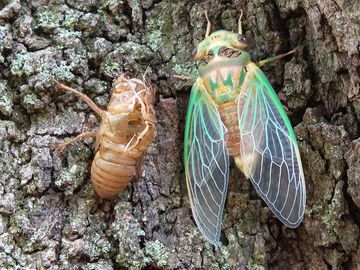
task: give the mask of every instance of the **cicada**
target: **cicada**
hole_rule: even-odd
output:
[[[255,63],[251,61],[249,53],[245,51],[248,39],[242,34],[241,13],[238,33],[222,30],[210,34],[211,24],[205,12],[208,23],[205,39],[199,43],[194,54],[194,60],[199,61],[198,72],[199,76],[192,88],[187,112],[184,145],[184,161],[187,185],[193,215],[197,225],[205,238],[213,245],[217,245],[220,238],[222,216],[227,192],[229,172],[229,156],[233,157],[236,165],[251,182],[257,192],[280,221],[290,228],[295,228],[302,222],[306,200],[306,191],[303,170],[296,138],[291,123],[274,90],[260,67],[267,62],[278,59],[293,52],[277,56]]]
[[[95,150],[97,151],[91,167],[91,180],[99,197],[108,199],[115,196],[126,187],[136,173],[139,179],[140,176],[145,152],[153,140],[156,134],[156,116],[153,106],[155,94],[155,88],[147,85],[142,81],[138,79],[129,79],[124,76],[119,76],[116,80],[107,110],[103,110],[96,105],[89,97],[74,89],[57,82],[60,88],[64,90],[75,94],[88,104],[101,118],[101,124],[98,132],[90,132],[81,134],[67,142],[56,145],[62,148],[75,141],[83,138],[96,137]]]

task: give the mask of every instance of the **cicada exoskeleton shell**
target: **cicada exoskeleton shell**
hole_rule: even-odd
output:
[[[115,81],[110,100],[106,111],[98,108],[92,100],[83,94],[62,84],[59,84],[60,88],[78,95],[82,99],[101,117],[101,124],[98,132],[83,133],[68,142],[57,145],[63,147],[76,140],[87,137],[96,137],[96,141],[95,146],[96,152],[91,169],[91,179],[96,191],[100,198],[108,199],[114,197],[126,187],[134,175],[140,176],[145,152],[153,140],[156,134],[156,117],[154,108],[155,90],[154,86],[147,86],[144,81],[137,79],[129,79],[124,76],[119,76]]]

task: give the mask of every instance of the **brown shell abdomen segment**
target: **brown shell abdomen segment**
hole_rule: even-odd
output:
[[[108,199],[115,197],[119,192],[123,191],[131,180],[135,172],[135,160],[131,157],[127,155],[127,152],[120,153],[114,151],[110,149],[104,149],[100,146],[99,150],[96,154],[92,164],[91,173],[91,179],[97,193],[101,198]]]
[[[225,137],[229,153],[229,155],[235,157],[240,155],[240,134],[238,120],[237,109],[237,105],[235,101],[229,101],[231,102],[226,102],[220,105],[219,106],[219,110],[221,118],[228,131],[225,135]]]

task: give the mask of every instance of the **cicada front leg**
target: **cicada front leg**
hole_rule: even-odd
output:
[[[52,145],[57,148],[58,148],[62,151],[64,149],[69,145],[79,140],[86,138],[93,138],[97,136],[97,132],[85,132],[80,134],[74,138],[71,139],[63,143]]]
[[[153,97],[154,94],[153,89],[149,89],[147,88],[137,93],[136,92],[136,97],[141,107],[140,112],[141,110],[141,116],[145,124],[145,127],[140,134],[137,135],[136,141],[132,143],[133,137],[131,140],[131,146],[127,150],[131,150],[139,146],[140,142],[144,139],[146,141],[142,144],[148,145],[151,140],[152,142],[153,135],[157,121],[156,120],[155,112],[152,105],[151,105]],[[144,93],[143,98],[139,95],[144,91],[150,91]],[[148,147],[147,146],[142,149],[143,147],[138,148],[140,151],[144,150]]]
[[[104,115],[105,111],[100,108],[86,95],[82,93],[77,90],[67,86],[55,80],[54,81],[58,86],[61,89],[68,92],[72,93],[76,95],[86,103],[87,103],[89,107],[93,109],[98,115],[102,117]]]
[[[142,117],[145,123],[145,127],[143,131],[137,136],[137,139],[134,145],[134,147],[138,147],[140,151],[144,151],[148,146],[151,142],[153,138],[155,133],[156,119],[155,112],[152,107],[148,104],[148,100],[145,100],[140,102],[141,106],[141,111]],[[141,179],[142,165],[143,167],[144,159],[144,152],[137,161],[136,168],[136,174],[138,181]]]
[[[145,157],[144,153],[139,159],[138,161],[137,159],[136,170],[136,176],[138,181],[142,180],[141,179],[142,168],[144,161],[144,155]]]
[[[100,108],[86,95],[82,93],[77,90],[67,86],[55,80],[54,81],[58,86],[61,89],[68,92],[72,93],[76,95],[82,100],[88,104],[90,108],[91,108],[101,117],[103,116],[105,112]],[[97,132],[86,132],[80,134],[74,138],[66,142],[58,144],[56,144],[53,146],[62,150],[68,146],[68,145],[85,138],[92,138],[97,136]]]

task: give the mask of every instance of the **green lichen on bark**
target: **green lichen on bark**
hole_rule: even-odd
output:
[[[13,110],[13,94],[8,90],[7,89],[8,86],[6,81],[4,81],[0,80],[0,112],[4,115],[8,117],[12,114]]]
[[[359,175],[360,98],[354,98],[359,91],[360,5],[355,1],[294,0],[248,1],[223,1],[217,0],[195,1],[140,1],[86,0],[30,1],[8,0],[0,4],[0,269],[141,269],[146,267],[156,269],[326,269],[330,266],[334,269],[358,269],[360,264],[359,237],[360,212]],[[206,29],[206,21],[202,11],[207,10],[214,30],[224,29],[236,31],[240,9],[244,10],[243,29],[252,41],[249,51],[254,61],[295,48],[297,55],[266,65],[263,69],[276,90],[294,125],[303,162],[307,189],[306,217],[298,229],[290,230],[279,223],[257,195],[248,180],[235,169],[231,169],[228,197],[224,213],[222,242],[217,249],[206,243],[193,221],[187,196],[182,165],[182,140],[188,95],[192,82],[175,79],[174,74],[196,78],[196,65],[191,57],[192,49],[203,39]],[[52,146],[84,132],[96,130],[97,118],[82,101],[56,88],[51,79],[57,79],[87,94],[100,106],[105,107],[109,99],[113,78],[124,72],[129,72],[140,78],[144,77],[157,85],[157,136],[146,154],[142,180],[133,182],[113,201],[99,201],[90,182],[89,173],[94,152],[92,139],[76,143],[61,152]]]

